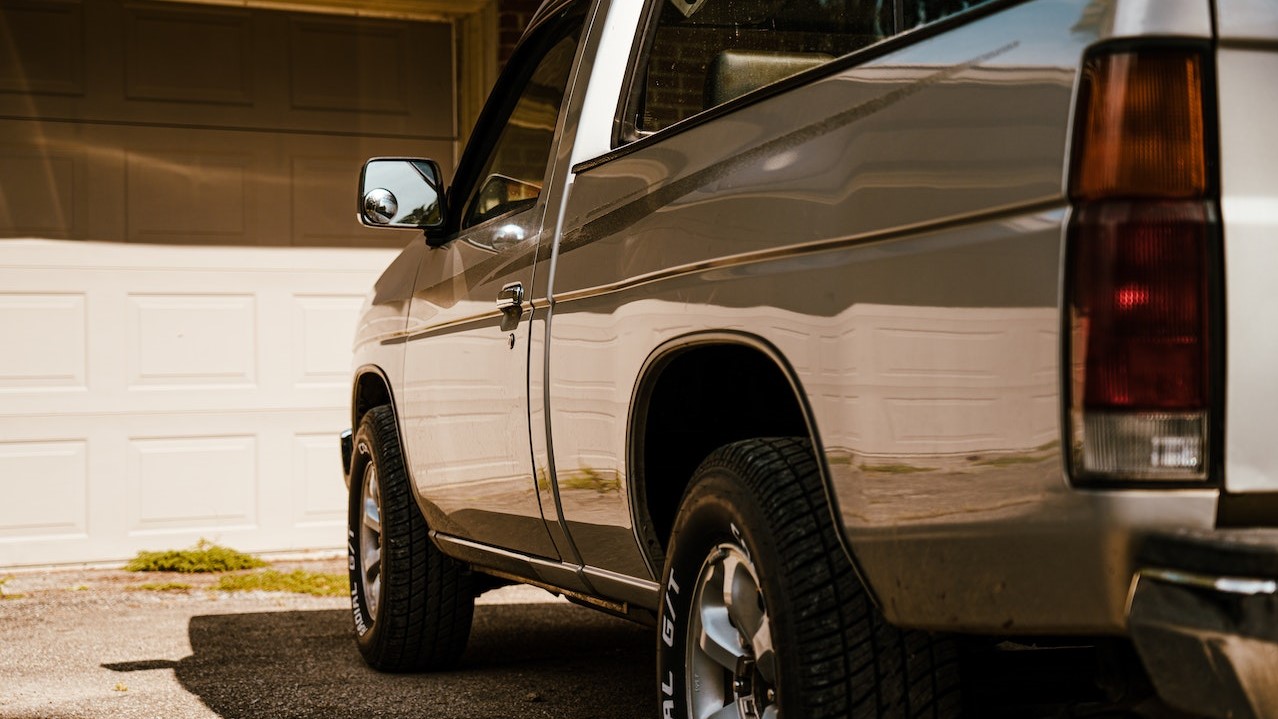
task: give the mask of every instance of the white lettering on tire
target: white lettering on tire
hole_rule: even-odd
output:
[[[667,613],[662,622],[662,639],[668,647],[673,647],[675,627],[674,621],[677,617],[674,609],[673,596],[679,594],[679,587],[672,573],[668,581],[667,591],[665,593],[665,601]]]

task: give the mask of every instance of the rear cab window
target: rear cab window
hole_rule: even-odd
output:
[[[642,50],[621,119],[618,145],[650,135],[763,87],[857,51],[898,34],[941,20],[991,0],[655,0],[649,7]]]

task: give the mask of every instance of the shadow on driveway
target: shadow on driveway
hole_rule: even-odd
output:
[[[192,655],[179,661],[155,660],[103,665],[109,669],[123,672],[173,668],[180,684],[221,717],[261,719],[303,717],[329,718],[406,717],[471,719],[505,717],[648,718],[655,684],[653,635],[648,629],[568,604],[478,605],[470,643],[460,668],[448,673],[409,675],[382,674],[366,668],[354,645],[349,612],[342,610],[274,612],[195,616],[188,622]]]

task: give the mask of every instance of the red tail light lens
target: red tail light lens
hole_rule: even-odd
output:
[[[1085,342],[1084,406],[1099,410],[1200,410],[1206,408],[1208,397],[1207,356],[1208,343],[1206,210],[1198,203],[1135,204],[1113,203],[1081,208],[1075,226],[1071,293],[1073,315],[1087,330],[1078,337]]]
[[[1104,481],[1206,479],[1211,401],[1211,350],[1213,300],[1209,280],[1217,234],[1210,188],[1202,54],[1199,50],[1155,49],[1094,55],[1085,64],[1077,109],[1079,117],[1069,191],[1075,206],[1068,242],[1066,295],[1071,361],[1071,415],[1075,478]]]

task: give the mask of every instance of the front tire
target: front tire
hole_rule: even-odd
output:
[[[897,630],[880,618],[835,535],[811,444],[804,439],[750,439],[717,449],[698,469],[680,505],[663,575],[663,604],[659,620],[658,665],[660,716],[684,719],[864,717],[958,717],[962,712],[956,649],[949,640],[922,632]]]
[[[358,647],[367,665],[384,672],[407,672],[445,669],[456,664],[467,644],[473,615],[474,598],[470,573],[465,566],[442,554],[429,539],[427,527],[412,494],[401,451],[394,411],[384,404],[367,411],[355,435],[350,478],[348,525],[348,554],[353,618]]]

